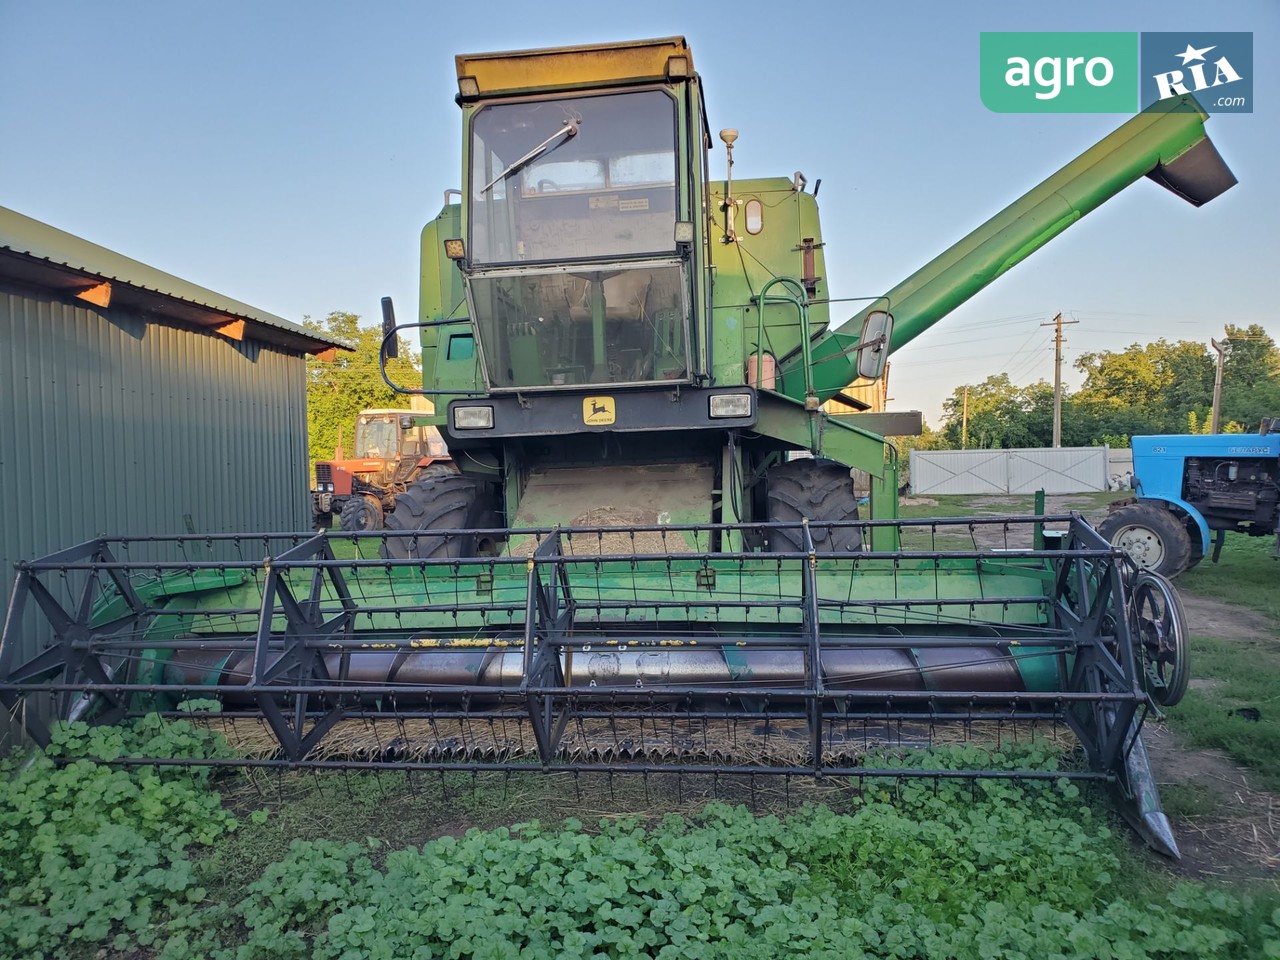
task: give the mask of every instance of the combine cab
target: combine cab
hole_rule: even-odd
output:
[[[0,659],[0,701],[16,711],[25,698],[55,697],[58,713],[114,722],[148,709],[200,718],[224,730],[239,756],[207,762],[289,767],[390,765],[405,769],[663,771],[692,769],[712,774],[907,775],[885,752],[959,736],[987,743],[1061,732],[1080,748],[1064,772],[943,769],[926,761],[908,772],[928,776],[1072,777],[1109,784],[1124,812],[1156,848],[1176,855],[1139,734],[1150,707],[1175,703],[1187,685],[1186,631],[1176,594],[1161,576],[1141,572],[1078,517],[897,520],[895,452],[880,436],[828,417],[821,407],[859,376],[879,377],[889,353],[1109,197],[1146,175],[1198,205],[1235,182],[1204,133],[1204,116],[1188,98],[1134,118],[839,328],[832,328],[817,206],[802,177],[713,181],[701,82],[683,38],[658,41],[458,57],[458,99],[463,115],[463,194],[423,231],[420,318],[402,328],[386,322],[386,351],[405,327],[419,331],[425,383],[421,389],[460,473],[410,483],[382,531],[366,534],[98,540],[21,567]],[[38,610],[56,639],[27,663],[12,655]],[[721,131],[731,170],[737,131]],[[43,740],[49,729],[32,718],[27,729]]]

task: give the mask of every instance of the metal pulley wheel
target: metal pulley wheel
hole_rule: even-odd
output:
[[[1145,689],[1155,703],[1163,707],[1176,705],[1185,694],[1189,680],[1189,636],[1185,614],[1176,590],[1166,577],[1153,571],[1139,571],[1133,582],[1132,593],[1133,624]]]

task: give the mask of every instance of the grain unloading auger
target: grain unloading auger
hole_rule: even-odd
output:
[[[464,117],[464,191],[425,229],[419,321],[425,388],[460,474],[425,479],[400,496],[385,532],[349,537],[271,534],[99,540],[20,567],[0,653],[0,701],[15,712],[34,698],[55,697],[54,715],[117,721],[143,710],[203,719],[224,729],[238,757],[209,761],[266,766],[395,766],[407,769],[556,769],[703,773],[1058,777],[1060,773],[899,768],[873,751],[970,736],[997,743],[1031,729],[1074,733],[1084,761],[1065,775],[1112,784],[1126,814],[1158,849],[1175,853],[1139,734],[1149,707],[1176,702],[1187,682],[1185,622],[1168,582],[1137,571],[1078,517],[898,521],[895,465],[885,440],[821,410],[860,373],[878,377],[888,354],[1109,196],[1147,174],[1198,205],[1235,182],[1203,132],[1203,115],[1187,100],[1135,118],[858,315],[859,336],[830,331],[817,203],[801,177],[711,182],[701,85],[682,38],[606,46],[458,57],[459,101]],[[14,653],[42,617],[53,640],[25,663]],[[36,740],[49,737],[38,710],[23,714]],[[1067,528],[1046,550],[1045,522]],[[872,519],[858,516],[865,490]]]

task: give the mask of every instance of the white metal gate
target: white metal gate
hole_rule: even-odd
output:
[[[1102,491],[1108,489],[1108,447],[1100,447],[913,451],[910,456],[911,488],[914,494],[1026,494],[1041,490],[1054,494]]]

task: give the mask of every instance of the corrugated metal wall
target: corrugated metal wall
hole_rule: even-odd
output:
[[[912,451],[910,457],[911,492],[918,495],[989,494],[1026,494],[1041,490],[1053,494],[1101,491],[1108,490],[1108,447],[1102,447]]]
[[[0,283],[0,593],[7,607],[15,563],[79,543],[98,535],[177,534],[193,529],[198,533],[308,529],[310,523],[304,357],[251,341],[236,342],[211,334],[176,328],[134,313],[67,302],[34,289]]]

